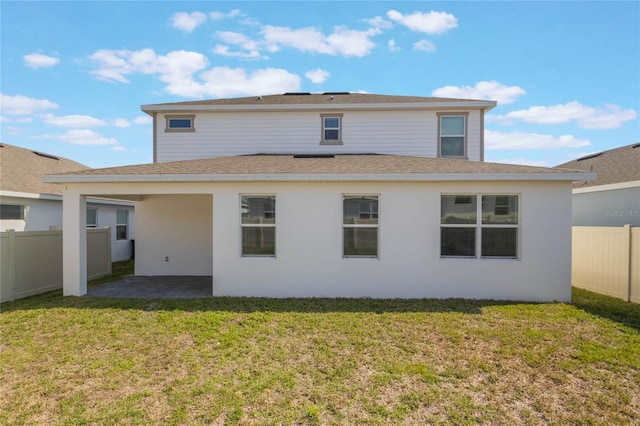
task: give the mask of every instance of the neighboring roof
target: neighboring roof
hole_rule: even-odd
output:
[[[41,176],[45,174],[57,174],[85,170],[90,170],[90,168],[77,162],[64,158],[38,152],[0,142],[0,190],[22,193],[62,195],[62,187],[58,184],[42,182]]]
[[[574,188],[582,188],[627,182],[640,181],[640,143],[636,143],[618,148],[588,155],[578,159],[556,166],[558,168],[594,172],[597,176],[595,180],[584,182],[575,182]]]
[[[550,168],[507,164],[490,163],[464,160],[390,155],[360,154],[326,155],[258,155],[223,157],[107,168],[82,171],[43,178],[49,182],[153,182],[260,181],[429,181],[462,180],[571,180],[594,178],[588,174]]]
[[[352,108],[356,109],[385,107],[392,108],[475,108],[490,109],[496,106],[496,101],[429,97],[384,95],[341,92],[308,93],[304,92],[282,94],[225,99],[219,99],[143,105],[141,109],[146,112],[202,110],[244,110],[302,108],[328,109],[337,108]]]

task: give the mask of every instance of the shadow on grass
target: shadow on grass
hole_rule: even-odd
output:
[[[575,307],[593,315],[606,319],[617,322],[625,326],[631,327],[640,332],[640,304],[631,303],[615,298],[598,294],[580,289],[572,288],[572,303]]]

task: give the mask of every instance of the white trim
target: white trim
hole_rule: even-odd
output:
[[[454,101],[450,102],[421,102],[387,103],[328,104],[272,104],[226,105],[214,104],[202,105],[149,104],[141,106],[141,110],[148,114],[156,112],[204,112],[261,111],[338,110],[342,109],[357,110],[385,110],[408,109],[436,109],[441,110],[445,109],[468,108],[489,110],[493,108],[497,105],[497,101]]]
[[[28,193],[9,191],[0,191],[0,197],[8,197],[32,199],[36,199],[58,201],[63,201],[63,195],[43,194]],[[114,200],[103,198],[99,198],[87,197],[87,203],[96,204],[110,205],[114,205],[126,207],[135,207],[135,202]]]
[[[636,181],[622,182],[618,183],[601,185],[584,188],[577,188],[573,189],[573,193],[576,194],[594,192],[623,189],[636,188],[640,188],[640,180]]]
[[[355,182],[366,182],[370,181],[381,182],[400,182],[467,181],[580,181],[591,180],[595,178],[595,173],[573,172],[567,173],[399,173],[395,174],[385,173],[337,174],[339,173],[295,174],[282,173],[278,174],[269,173],[263,174],[137,174],[97,175],[47,175],[42,177],[43,182],[54,183],[119,183],[128,182],[132,183],[157,182],[342,182],[346,181]]]

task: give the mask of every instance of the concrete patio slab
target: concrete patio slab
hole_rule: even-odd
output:
[[[168,299],[179,298],[199,298],[212,297],[212,277],[202,276],[131,276],[120,280],[89,288],[86,296],[91,297],[124,298]]]

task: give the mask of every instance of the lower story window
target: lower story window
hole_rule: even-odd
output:
[[[86,215],[86,227],[91,228],[96,228],[97,226],[97,208],[87,208]]]
[[[128,210],[117,210],[116,215],[116,240],[128,240]]]
[[[0,204],[0,219],[9,220],[24,220],[25,216],[25,206],[21,205],[4,204]]]
[[[378,257],[378,195],[345,195],[343,198],[343,257]]]
[[[441,257],[498,258],[518,259],[519,209],[519,195],[473,195],[441,195],[441,228],[440,249]]]
[[[275,217],[276,213],[275,208],[275,195],[241,195],[241,220],[242,242],[242,256],[275,256],[275,236],[276,226]]]

